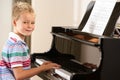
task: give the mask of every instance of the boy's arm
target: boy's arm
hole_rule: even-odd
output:
[[[49,70],[55,68],[60,68],[60,65],[59,65],[55,63],[50,62],[46,62],[44,63],[40,66],[35,68],[32,68],[28,70],[23,70],[23,67],[17,67],[13,68],[14,75],[16,79],[17,80],[21,80],[32,77],[33,76],[40,73],[41,72]]]

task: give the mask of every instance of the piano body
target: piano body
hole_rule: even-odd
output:
[[[119,62],[120,58],[120,48],[119,50],[120,43],[120,39],[118,38],[114,38],[114,35],[115,25],[120,13],[120,4],[118,1],[116,4],[109,21],[102,36],[92,34],[88,33],[82,32],[81,31],[85,25],[91,12],[95,2],[93,1],[91,1],[89,5],[81,23],[78,29],[68,29],[61,27],[52,27],[52,31],[51,33],[53,36],[53,41],[51,47],[51,48],[48,52],[36,54],[37,53],[32,54],[32,61],[34,65],[34,67],[36,67],[40,65],[44,62],[49,60],[59,64],[62,66],[60,69],[51,70],[40,74],[38,76],[42,77],[45,80],[120,80],[120,75],[119,77],[120,70],[120,66]],[[87,67],[78,60],[80,54],[81,53],[73,54],[77,52],[76,49],[81,46],[78,44],[85,44],[89,46],[92,46],[96,48],[100,51],[101,55],[101,60],[99,66],[96,68],[89,68]],[[61,47],[60,47],[58,47],[62,45],[65,45]],[[63,48],[65,48],[66,49],[61,49]],[[61,48],[59,49],[57,48]]]

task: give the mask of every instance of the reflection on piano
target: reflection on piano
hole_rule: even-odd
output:
[[[120,43],[120,39],[116,38],[114,38],[113,34],[114,32],[115,24],[119,16],[120,12],[120,4],[118,1],[116,4],[109,21],[102,36],[97,35],[88,33],[82,32],[81,31],[85,25],[87,21],[95,2],[93,0],[88,6],[87,10],[83,19],[78,29],[66,29],[62,27],[52,27],[53,42],[52,43],[51,50],[50,50],[47,52],[40,54],[42,53],[37,54],[35,52],[32,56],[32,60],[35,66],[40,66],[43,62],[48,61],[52,61],[61,65],[62,67],[59,69],[52,70],[45,72],[41,73],[39,76],[46,80],[120,80],[119,74],[120,70],[120,66],[119,62],[120,58],[119,49]],[[79,59],[80,54],[78,50],[75,50],[79,48],[80,48],[80,44],[84,44],[98,48],[99,51],[100,49],[101,54],[101,58],[100,65],[95,68],[90,68],[86,66],[85,65],[85,64],[80,62]],[[65,46],[60,46],[63,45]],[[74,54],[75,53],[77,54]]]

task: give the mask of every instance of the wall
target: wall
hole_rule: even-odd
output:
[[[11,30],[11,9],[12,1],[10,0],[0,0],[0,52],[1,52],[3,45],[5,41],[8,36],[8,34]],[[1,54],[0,53],[0,55],[1,55]]]
[[[36,14],[36,28],[32,35],[31,50],[32,54],[34,52],[44,52],[49,50],[51,46],[52,39],[52,35],[50,34],[51,30],[51,27],[54,26],[73,26],[73,28],[77,28],[78,24],[79,26],[80,20],[81,20],[84,13],[86,7],[89,2],[89,0],[58,0],[60,1],[53,0],[47,1],[49,0],[33,0],[32,3],[33,6],[35,10]]]

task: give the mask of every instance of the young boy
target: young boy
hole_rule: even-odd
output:
[[[60,65],[56,64],[57,63],[47,62],[43,63],[41,66],[34,68],[30,68],[31,63],[30,62],[30,57],[28,47],[26,43],[24,42],[25,36],[30,36],[33,31],[35,27],[35,15],[34,11],[30,5],[26,3],[20,2],[15,5],[14,5],[12,13],[13,32],[10,32],[9,35],[8,40],[7,40],[5,45],[2,51],[2,60],[0,62],[0,80],[29,80],[29,78],[35,75],[40,73],[41,72],[49,70],[55,68],[60,68]]]

